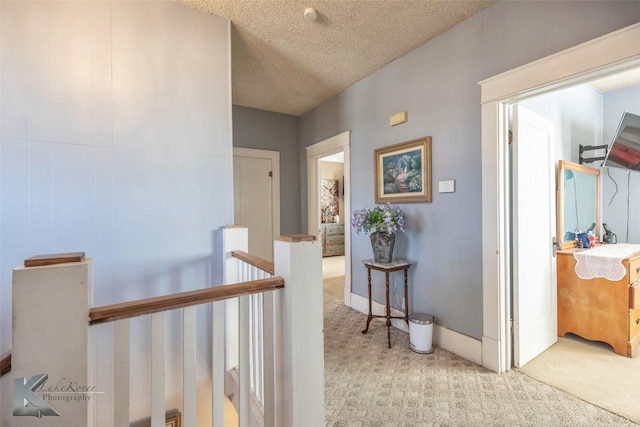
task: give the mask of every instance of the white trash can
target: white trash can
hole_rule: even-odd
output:
[[[410,315],[409,321],[410,343],[410,349],[415,352],[419,353],[428,354],[433,352],[432,342],[433,330],[433,316],[428,314],[420,313],[414,313]]]

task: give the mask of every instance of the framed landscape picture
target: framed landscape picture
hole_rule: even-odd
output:
[[[375,203],[388,203],[431,202],[432,198],[431,171],[431,136],[422,138],[374,150]]]

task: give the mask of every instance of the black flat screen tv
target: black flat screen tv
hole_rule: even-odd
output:
[[[608,149],[607,155],[603,164],[604,167],[610,167],[621,168],[629,170],[640,171],[640,116],[629,112],[625,112],[622,117],[615,136]]]

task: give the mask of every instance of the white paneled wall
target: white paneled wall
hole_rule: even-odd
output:
[[[213,231],[233,221],[229,22],[172,2],[103,1],[53,2],[2,1],[0,5],[0,250],[0,354],[9,350],[11,339],[11,269],[22,264],[23,260],[35,254],[84,251],[95,260],[95,305],[205,287],[222,282],[221,266],[211,260],[215,246]],[[131,341],[134,353],[132,384],[151,380],[145,368],[148,346],[147,322],[131,322],[131,336],[145,338]],[[143,396],[132,397],[132,419],[149,414]],[[167,317],[168,346],[181,342],[180,329],[171,324],[175,319]],[[98,372],[98,387],[110,388],[109,373]],[[207,312],[198,312],[198,321],[207,321]]]

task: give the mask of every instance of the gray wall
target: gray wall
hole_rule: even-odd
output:
[[[280,170],[281,204],[280,208],[281,222],[281,234],[297,234],[301,232],[300,213],[300,193],[301,189],[300,176],[298,135],[299,131],[299,117],[234,105],[233,110],[233,146],[238,147],[278,151],[280,155]]]
[[[612,230],[617,236],[618,242],[640,243],[640,172],[632,172],[615,168],[603,168],[603,203],[602,220],[610,226]],[[625,111],[640,115],[640,85],[604,94],[603,121],[603,127],[604,143],[610,144],[615,135],[622,116]]]
[[[437,38],[397,60],[300,118],[300,145],[305,147],[346,130],[351,130],[351,184],[353,189],[351,205],[353,209],[374,205],[372,156],[374,149],[428,135],[433,137],[433,203],[401,205],[408,217],[407,232],[400,235],[396,255],[417,261],[411,272],[411,306],[413,310],[435,314],[438,324],[478,339],[482,337],[481,192],[481,160],[480,80],[578,44],[631,24],[640,20],[640,2],[597,2],[587,1],[553,2],[499,2]],[[372,257],[368,237],[352,235],[353,285],[355,294],[366,296],[366,274],[358,261]],[[409,123],[391,128],[388,123],[390,115],[403,110],[409,111]],[[446,179],[456,179],[456,193],[439,195],[437,182]],[[302,228],[306,227],[306,186],[302,185],[301,214]],[[301,181],[306,182],[306,158],[300,149]],[[378,284],[375,300],[383,302],[382,278],[374,277]],[[396,277],[394,305],[400,306],[400,279]]]
[[[0,6],[1,79],[0,116],[0,259],[2,354],[11,347],[11,270],[35,254],[83,251],[94,260],[95,306],[210,286],[222,283],[221,258],[212,256],[220,249],[214,240],[214,231],[233,221],[231,115],[229,45],[229,22],[172,2],[23,2],[1,1]],[[144,319],[132,320],[132,397],[132,419],[148,415],[148,363],[144,357],[150,340]],[[97,349],[99,357],[106,357],[105,363],[98,363],[98,388],[108,391],[110,377],[104,372],[110,353],[108,342]],[[167,374],[168,407],[182,405],[171,390],[180,389],[175,375]],[[168,322],[169,334],[179,333],[172,322]],[[108,410],[103,425],[110,425]],[[169,342],[180,338],[170,335]]]

